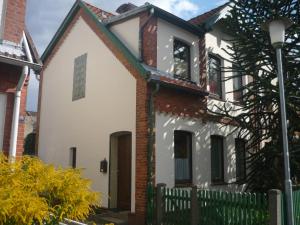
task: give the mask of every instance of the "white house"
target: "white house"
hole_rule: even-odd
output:
[[[118,8],[116,15],[97,8],[78,0],[74,5],[42,56],[44,66],[41,80],[38,127],[38,156],[46,162],[67,167],[72,166],[84,169],[84,175],[92,180],[94,190],[101,192],[103,207],[130,210],[129,224],[140,224],[144,221],[147,202],[146,190],[149,184],[165,183],[170,187],[187,187],[194,185],[205,188],[241,189],[237,182],[237,177],[242,180],[245,170],[244,155],[236,155],[236,148],[244,148],[244,141],[238,139],[233,125],[225,125],[225,119],[216,117],[206,110],[213,103],[220,104],[228,100],[233,102],[238,99],[238,93],[228,93],[235,87],[232,81],[222,82],[221,66],[228,63],[226,54],[221,49],[227,45],[222,27],[222,19],[227,9],[225,5],[205,14],[206,21],[200,16],[190,21],[186,21],[150,4],[137,7],[131,4],[125,4]],[[235,85],[242,85],[244,81],[237,81]]]

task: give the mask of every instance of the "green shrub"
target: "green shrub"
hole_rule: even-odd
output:
[[[36,158],[28,157],[24,157],[20,160],[11,164],[4,155],[0,155],[0,225],[9,225],[52,224],[57,224],[65,218],[77,220],[85,219],[92,210],[92,206],[99,206],[99,194],[94,192],[90,188],[90,181],[82,178],[80,170],[57,168],[51,165],[47,165]]]

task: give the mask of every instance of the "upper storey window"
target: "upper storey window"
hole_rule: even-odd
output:
[[[242,100],[243,92],[242,93],[243,81],[242,74],[240,73],[236,67],[234,67],[233,78],[234,76],[233,81],[233,95],[234,101],[239,102],[243,101]]]
[[[209,71],[209,91],[218,98],[222,99],[222,82],[221,65],[221,61],[219,58],[212,55],[209,55],[208,67]]]
[[[190,46],[187,44],[179,40],[175,39],[174,42],[174,76],[177,78],[185,80],[191,80],[191,71],[190,66],[191,68]]]

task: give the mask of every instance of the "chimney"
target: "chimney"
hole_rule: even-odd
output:
[[[137,6],[131,3],[127,3],[123,4],[117,8],[116,12],[120,14],[127,12],[133,9],[137,8]]]
[[[1,32],[2,30],[1,37],[2,39],[10,41],[16,43],[20,43],[22,38],[23,32],[25,28],[25,22],[26,4],[26,0],[0,0],[1,3],[3,4],[1,20]]]

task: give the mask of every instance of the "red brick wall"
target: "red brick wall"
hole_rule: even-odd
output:
[[[22,72],[22,68],[6,64],[0,63],[0,93],[8,94],[7,95],[6,112],[4,130],[3,151],[7,156],[9,152],[10,142],[10,138],[12,122],[14,103],[14,96],[16,86]],[[18,135],[17,150],[17,157],[22,156],[23,151],[24,135],[24,131],[25,127],[24,123],[20,122],[19,125]],[[25,116],[26,106],[26,100],[27,92],[28,80],[27,80],[24,87],[22,91],[20,109],[20,115]]]
[[[157,67],[157,17],[151,17],[150,21],[148,19],[150,15],[148,12],[145,12],[140,15],[140,27],[141,27],[146,23],[143,30],[143,60],[146,64],[151,66],[153,67]]]
[[[25,18],[26,4],[26,0],[7,0],[6,14],[5,19],[4,30],[3,39],[11,41],[16,43],[20,43],[24,29],[25,25]]]
[[[199,38],[199,66],[200,84],[201,88],[205,91],[207,90],[207,55],[205,39],[205,35]]]
[[[157,95],[155,99],[155,107],[158,112],[168,113],[174,115],[197,118],[203,117],[205,114],[206,102],[206,98],[200,96],[194,95],[171,89],[161,88]]]

